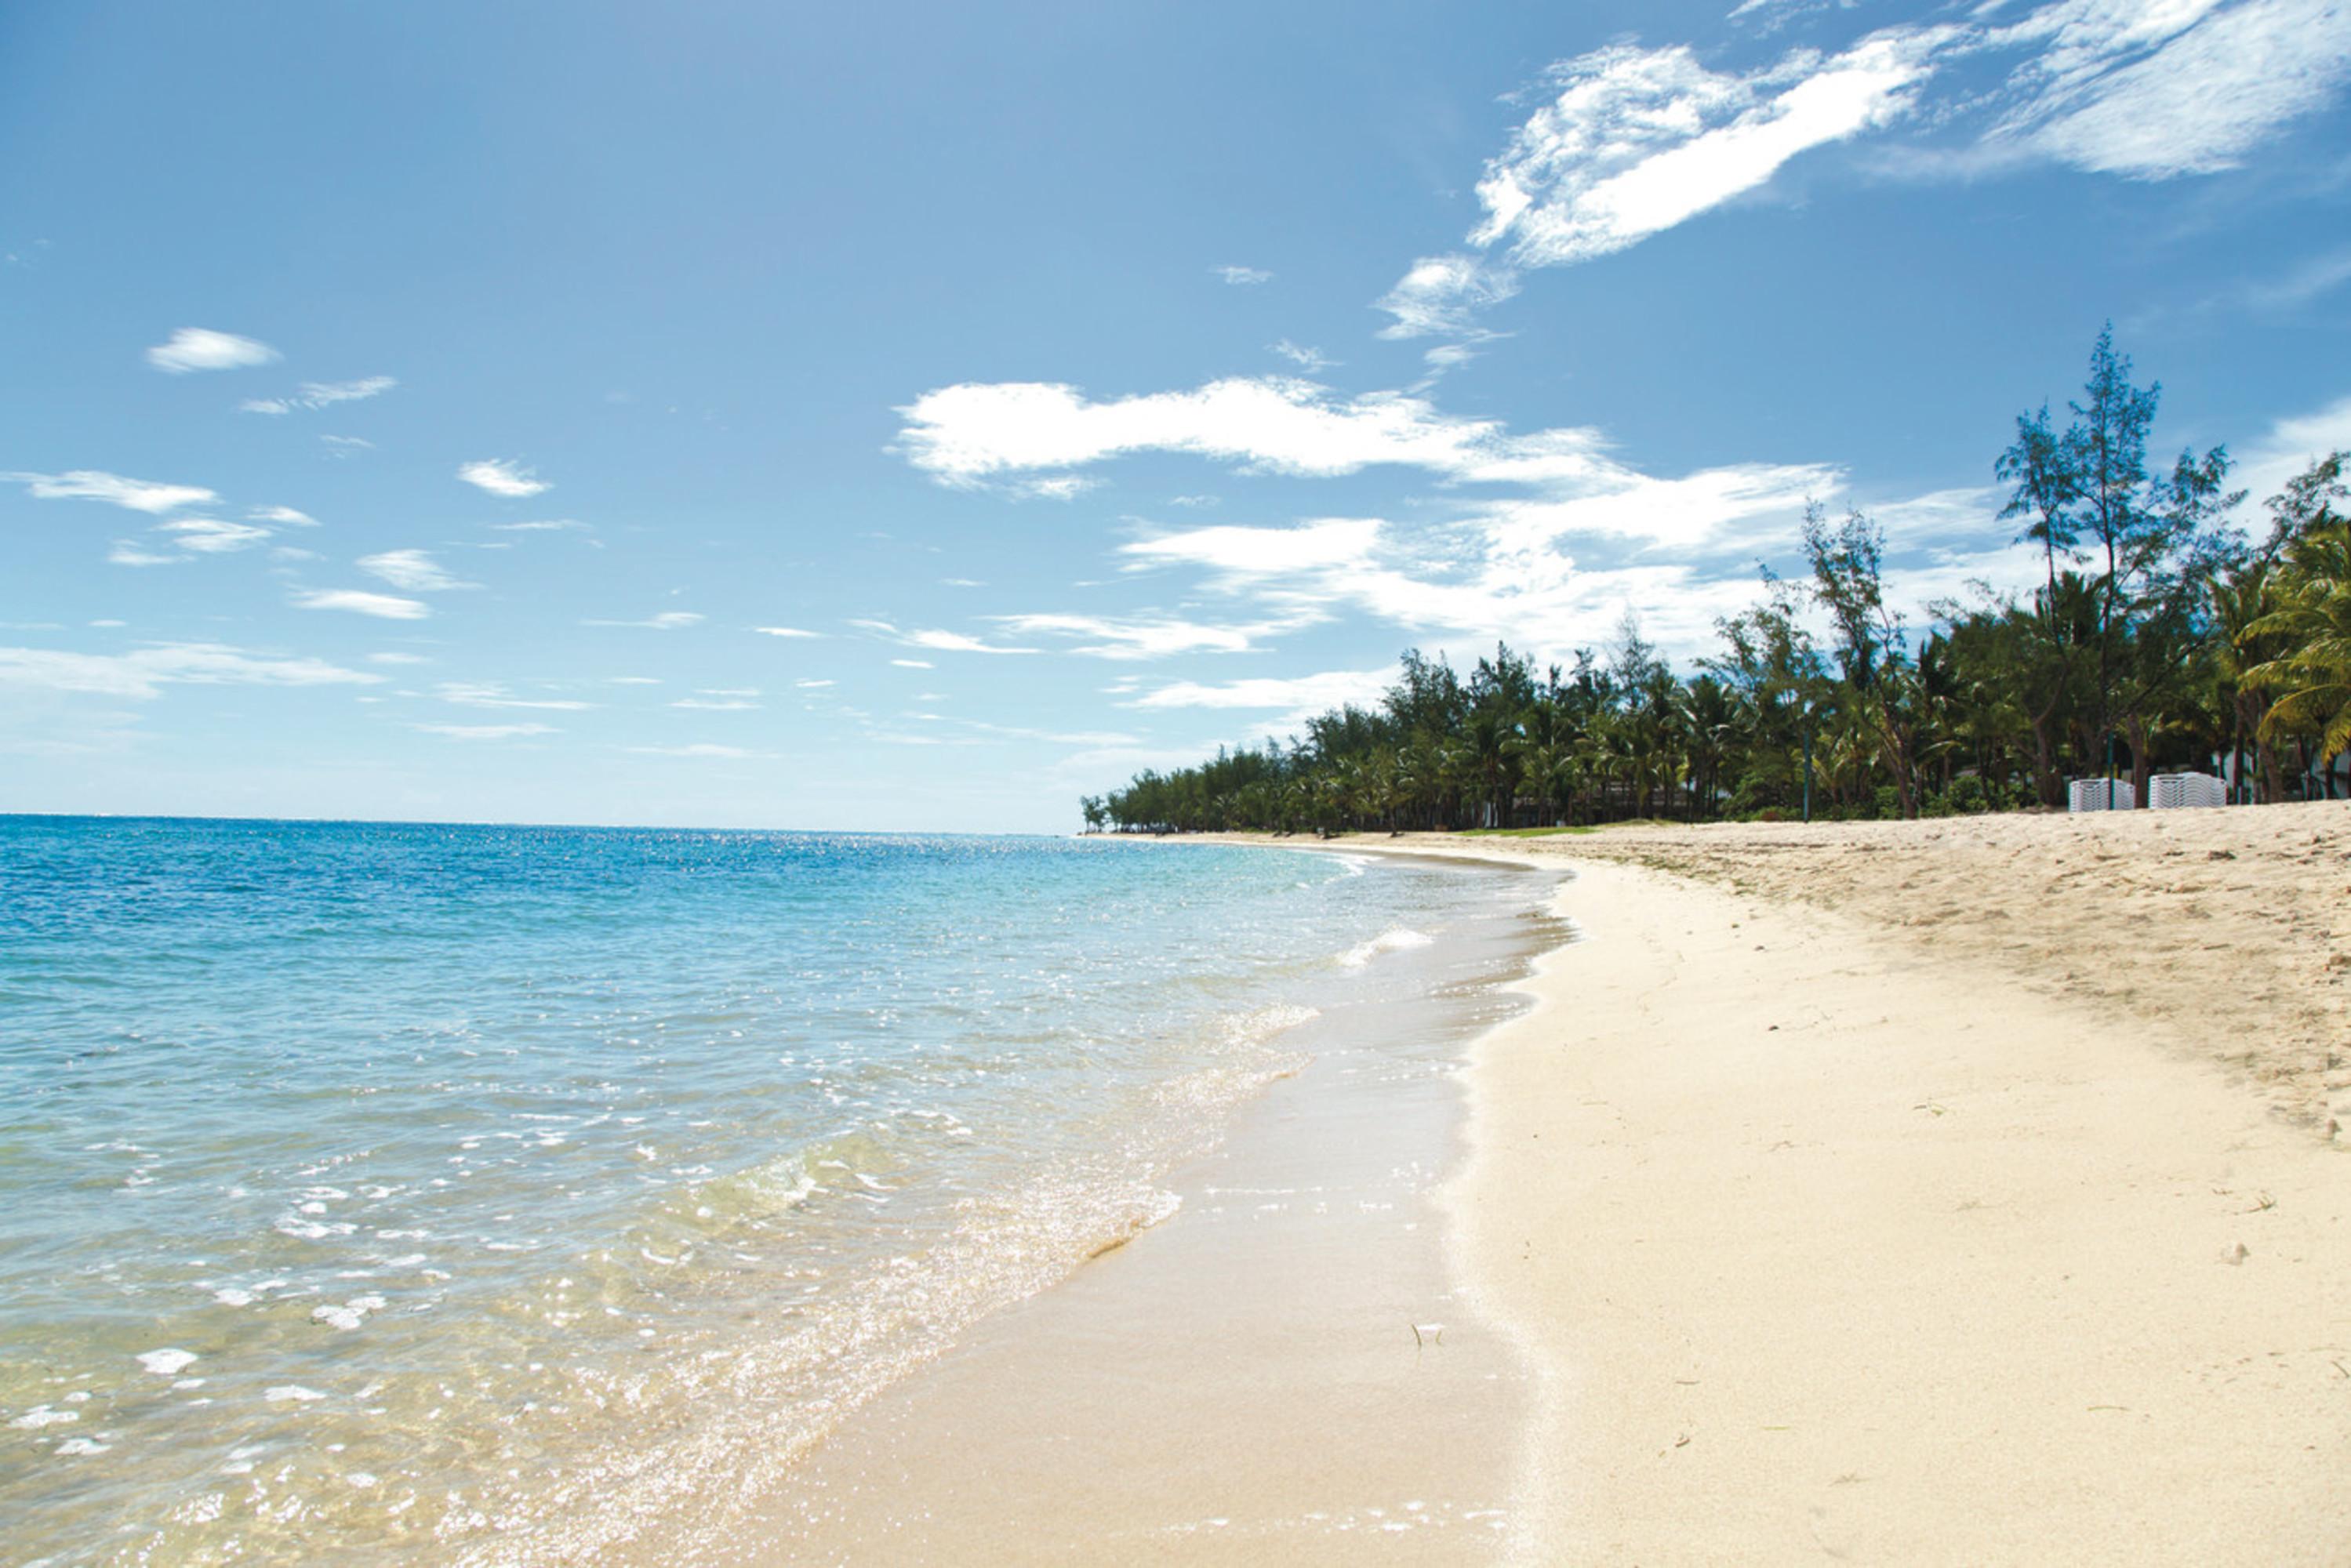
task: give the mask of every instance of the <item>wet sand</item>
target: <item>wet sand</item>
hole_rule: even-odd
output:
[[[1176,1175],[1177,1213],[1048,1291],[983,1322],[960,1346],[848,1417],[772,1500],[735,1560],[758,1563],[1483,1563],[1500,1551],[1533,1385],[1519,1352],[1459,1298],[1437,1189],[1462,1156],[1461,1063],[1468,1038],[1524,1004],[1495,988],[1557,934],[1521,925],[1506,941],[1381,954],[1388,1002],[1332,1009],[1292,1033],[1312,1062],[1244,1112],[1216,1152]]]

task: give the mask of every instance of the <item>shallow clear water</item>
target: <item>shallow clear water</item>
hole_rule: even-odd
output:
[[[530,1561],[608,1548],[651,1522],[766,1485],[840,1414],[936,1352],[983,1312],[1029,1294],[1167,1210],[1166,1171],[1212,1141],[1226,1113],[1300,1061],[1284,1030],[1424,938],[1499,915],[1513,895],[1474,873],[1252,849],[1061,841],[428,826],[0,818],[0,1508],[6,1561],[310,1561],[328,1554]]]

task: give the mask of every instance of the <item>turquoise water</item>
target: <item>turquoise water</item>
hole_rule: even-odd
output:
[[[1381,956],[1503,913],[1506,878],[1268,850],[1074,841],[0,817],[0,1550],[7,1562],[315,1561],[325,1555],[528,1562],[614,1549],[647,1523],[773,1487],[838,1415],[935,1354],[982,1312],[1030,1293],[1168,1211],[1167,1171],[1210,1145],[1228,1111],[1300,1062],[1283,1034],[1341,989],[1377,984]]]

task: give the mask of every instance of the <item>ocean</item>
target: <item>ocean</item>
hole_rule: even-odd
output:
[[[684,1513],[714,1520],[768,1489],[844,1414],[936,1355],[985,1313],[1039,1291],[1173,1210],[1170,1174],[1213,1146],[1232,1112],[1304,1063],[1299,1026],[1339,1007],[1376,1018],[1382,987],[1426,988],[1448,942],[1490,945],[1535,902],[1523,879],[1370,856],[1090,840],[0,817],[0,1556],[12,1563],[410,1561],[503,1563],[607,1552]]]

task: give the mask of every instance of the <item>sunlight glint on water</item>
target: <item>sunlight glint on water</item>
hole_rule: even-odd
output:
[[[11,1521],[9,1560],[300,1558],[370,1547],[456,1559],[595,1549],[665,1513],[773,1480],[832,1417],[939,1349],[977,1314],[1050,1283],[1089,1253],[1166,1213],[1163,1176],[1272,1075],[1294,1066],[1281,1031],[1376,956],[1490,904],[1484,878],[1264,851],[1054,841],[0,818],[0,1515]]]

